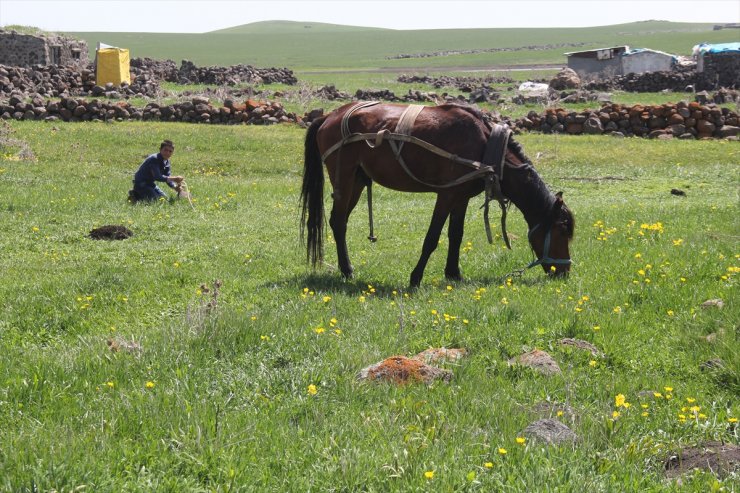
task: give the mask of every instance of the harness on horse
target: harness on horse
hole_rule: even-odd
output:
[[[394,133],[386,129],[373,133],[352,133],[349,128],[349,118],[358,110],[379,104],[377,101],[355,103],[343,116],[341,124],[342,139],[327,150],[320,158],[324,161],[335,152],[339,152],[337,161],[340,162],[342,146],[364,140],[370,148],[376,148],[387,141],[400,165],[409,177],[421,184],[434,189],[447,189],[482,177],[485,183],[484,222],[488,242],[493,243],[489,219],[489,204],[492,199],[499,203],[502,213],[501,219],[502,235],[507,248],[512,249],[506,229],[506,217],[509,200],[502,195],[501,186],[505,164],[506,151],[511,131],[504,125],[494,125],[483,156],[483,163],[457,156],[414,136],[410,135],[414,122],[425,106],[421,105],[409,105],[399,119]],[[431,184],[420,179],[409,169],[401,155],[403,147],[407,142],[421,147],[442,157],[470,168],[470,172],[446,184]],[[371,180],[367,186],[370,229],[370,241],[376,241],[373,231]],[[341,166],[336,166],[335,177],[338,182]]]

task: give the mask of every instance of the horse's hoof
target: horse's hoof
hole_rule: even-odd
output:
[[[448,281],[458,282],[462,282],[464,280],[463,276],[459,273],[455,274],[447,274],[446,272],[445,276]]]

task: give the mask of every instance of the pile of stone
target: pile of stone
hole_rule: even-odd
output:
[[[130,62],[130,72],[133,78],[138,79],[143,77],[152,80],[160,81],[177,82],[179,79],[179,70],[175,62],[171,60],[157,60],[146,57],[142,58],[132,58]]]
[[[162,105],[153,102],[140,109],[124,101],[112,102],[108,101],[76,99],[71,97],[63,97],[58,100],[51,100],[36,96],[29,102],[25,102],[22,94],[13,94],[6,103],[0,102],[0,118],[5,119],[77,122],[86,121],[155,121],[224,124],[247,124],[266,125],[290,122],[302,124],[304,120],[294,113],[287,112],[279,102],[272,102],[249,100],[243,103],[238,103],[230,99],[226,99],[223,106],[213,106],[208,98],[198,96],[185,101],[169,105]]]
[[[667,90],[677,92],[690,92],[696,90],[714,90],[719,88],[717,81],[705,73],[692,70],[684,71],[666,71],[648,72],[639,74],[633,73],[585,82],[581,85],[584,89],[597,91],[612,90],[620,90],[628,92],[659,92]]]
[[[159,61],[147,58],[141,59],[136,58],[131,60],[131,69],[132,80],[130,84],[124,82],[119,87],[109,83],[101,87],[96,84],[95,70],[92,65],[82,68],[51,65],[45,66],[38,65],[30,68],[0,65],[0,97],[18,92],[32,98],[38,95],[45,97],[61,97],[86,96],[116,98],[137,97],[145,97],[156,98],[165,95],[159,84],[163,81],[185,84],[206,84],[230,87],[245,83],[254,84],[269,84],[278,83],[290,85],[296,84],[297,80],[292,71],[286,68],[256,68],[249,65],[236,65],[228,67],[197,67],[186,59],[178,69],[172,60]]]
[[[508,77],[497,77],[489,76],[480,78],[470,77],[462,77],[442,76],[438,77],[424,76],[415,76],[402,75],[397,78],[397,82],[415,84],[426,84],[431,85],[436,88],[447,87],[453,87],[465,92],[470,92],[483,85],[500,84],[513,84],[514,80]]]
[[[49,97],[57,97],[63,94],[85,91],[95,85],[94,73],[86,69],[80,70],[74,67],[63,67],[54,65],[48,66],[42,66],[38,65],[30,68],[0,65],[0,97],[16,92],[27,94],[34,93]]]
[[[740,135],[740,118],[736,112],[712,104],[702,105],[696,102],[680,102],[653,106],[610,104],[604,105],[598,110],[585,110],[579,112],[556,108],[546,109],[543,114],[532,111],[524,118],[515,120],[515,127],[521,130],[532,130],[546,133],[587,134],[608,134],[666,139],[673,138],[726,138]]]
[[[138,79],[130,84],[124,83],[115,88],[111,83],[105,86],[96,86],[95,71],[90,67],[81,69],[73,67],[65,67],[53,65],[45,66],[36,66],[28,68],[0,65],[0,97],[19,92],[32,98],[37,95],[43,97],[102,96],[114,98],[136,96],[156,97],[161,94],[158,82],[145,78]]]
[[[232,86],[243,83],[256,84],[267,84],[280,83],[288,85],[296,85],[297,79],[289,68],[256,68],[250,65],[239,64],[226,67],[213,66],[209,67],[198,67],[190,61],[183,60],[178,73],[178,79],[170,82],[177,82],[181,84],[210,84]]]
[[[506,124],[516,132],[539,131],[544,133],[585,134],[611,134],[617,136],[634,136],[665,139],[674,138],[737,138],[740,134],[740,118],[736,112],[711,104],[680,102],[654,106],[607,104],[596,110],[573,111],[557,108],[546,109],[542,114],[532,111],[525,117],[514,120],[489,112],[482,112],[488,122]],[[6,101],[0,100],[0,119],[80,122],[85,121],[122,121],[126,120],[228,124],[246,124],[267,125],[281,123],[294,123],[305,125],[324,114],[322,109],[313,110],[301,116],[286,111],[280,102],[249,99],[241,103],[226,97],[222,106],[212,104],[208,97],[196,96],[184,101],[168,105],[151,102],[142,108],[134,106],[125,101],[87,100],[64,96],[55,101],[35,94],[28,103],[24,94],[16,91]]]
[[[328,86],[323,86],[316,91],[314,95],[319,98],[320,98],[332,101],[335,100],[349,100],[352,96],[348,93],[340,91],[333,85],[326,85]]]

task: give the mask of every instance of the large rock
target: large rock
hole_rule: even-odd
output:
[[[553,89],[557,90],[574,89],[580,88],[581,84],[581,80],[575,71],[569,68],[564,68],[550,81],[549,86]]]
[[[418,359],[410,358],[403,356],[393,356],[361,370],[357,376],[359,380],[377,381],[379,380],[399,384],[403,384],[419,382],[430,384],[436,380],[441,380],[448,383],[452,377],[452,372],[447,370],[428,365]]]
[[[557,420],[553,419],[542,419],[532,423],[526,428],[521,433],[534,440],[542,441],[549,445],[557,445],[563,443],[572,443],[578,440],[577,435],[564,424]]]
[[[598,117],[594,116],[589,117],[583,125],[583,133],[588,134],[599,134],[603,133],[603,129],[601,121]]]
[[[552,375],[561,373],[561,369],[555,360],[546,352],[541,350],[536,349],[532,351],[511,359],[507,362],[511,366],[519,365],[532,368],[540,373],[547,375]]]

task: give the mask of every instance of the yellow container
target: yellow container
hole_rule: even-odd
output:
[[[119,86],[124,82],[131,84],[130,67],[130,57],[128,49],[116,48],[102,48],[97,50],[96,56],[97,60],[96,71],[96,84],[100,86],[110,83]]]

